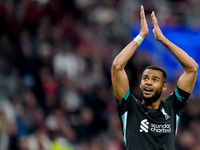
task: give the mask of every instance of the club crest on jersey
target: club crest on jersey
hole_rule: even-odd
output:
[[[164,116],[165,116],[165,120],[168,120],[170,117],[166,112],[164,108],[162,108],[161,111]]]

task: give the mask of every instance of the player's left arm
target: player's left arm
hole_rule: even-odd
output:
[[[184,91],[191,94],[194,87],[196,81],[198,69],[198,65],[193,58],[192,58],[185,52],[180,48],[168,40],[162,33],[158,24],[157,19],[154,12],[152,12],[151,16],[154,27],[153,32],[156,39],[158,41],[162,43],[175,57],[178,60],[182,67],[184,71],[184,72],[180,77],[177,83],[177,86]]]

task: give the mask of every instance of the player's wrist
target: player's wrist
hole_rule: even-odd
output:
[[[159,42],[163,43],[163,44],[167,42],[168,39],[167,38],[163,36],[163,37],[158,40]]]
[[[146,30],[141,30],[139,33],[139,35],[143,37],[143,40],[149,33],[148,27]]]
[[[143,41],[144,39],[139,33],[134,39],[134,40],[139,46]]]

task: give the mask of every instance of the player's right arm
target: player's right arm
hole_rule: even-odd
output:
[[[132,40],[115,58],[112,65],[111,72],[111,76],[113,88],[115,95],[118,101],[120,102],[129,89],[129,81],[127,75],[125,71],[125,67],[127,63],[135,52],[139,45],[138,44],[135,40]],[[141,22],[141,26],[139,35],[144,39],[148,34],[149,32],[147,23],[143,6],[141,6],[140,14]]]

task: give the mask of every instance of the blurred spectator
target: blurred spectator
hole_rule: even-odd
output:
[[[177,146],[179,150],[192,150],[194,146],[195,147],[196,147],[198,143],[197,142],[197,141],[194,136],[189,130],[184,130],[186,131],[183,131],[177,136],[178,146]]]
[[[51,150],[51,142],[48,136],[48,135],[45,130],[39,128],[36,132],[35,130],[35,133],[30,135],[27,137],[27,141],[28,149],[31,150]]]

